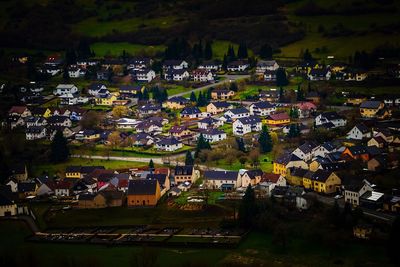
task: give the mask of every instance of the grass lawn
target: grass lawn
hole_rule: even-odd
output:
[[[82,21],[78,23],[73,26],[73,30],[78,33],[83,34],[87,36],[94,37],[99,37],[104,36],[108,34],[120,32],[120,33],[131,32],[150,27],[167,28],[175,24],[176,17],[159,17],[151,19],[138,18],[131,18],[122,20],[102,21],[98,21],[96,17],[92,17]]]
[[[157,157],[168,155],[177,154],[189,150],[193,149],[193,147],[185,145],[180,149],[173,152],[170,152],[160,151],[153,147],[148,148],[138,147],[120,147],[116,149],[113,150],[116,152],[127,152],[129,156],[134,156],[143,157],[148,158],[156,156]],[[107,147],[104,145],[98,144],[100,145],[96,145],[96,150],[100,151],[104,151]]]
[[[273,169],[273,166],[271,153],[268,153],[264,155],[261,155],[259,159],[260,161],[260,167],[264,172],[271,173]]]
[[[108,169],[118,169],[138,167],[142,166],[146,166],[148,164],[141,162],[132,162],[124,161],[106,160],[88,159],[78,158],[70,158],[69,160],[63,163],[55,164],[50,164],[32,165],[34,176],[40,176],[43,172],[47,172],[51,175],[58,174],[63,175],[67,166],[73,165],[102,166]]]
[[[98,42],[91,45],[91,49],[95,52],[96,56],[101,57],[108,55],[116,56],[120,56],[124,50],[130,54],[135,55],[139,53],[144,54],[154,55],[160,52],[164,51],[165,47],[161,45],[150,46],[137,44],[133,44],[126,42],[109,43],[105,42]]]
[[[174,85],[166,87],[167,89],[168,95],[171,96],[176,94],[183,93],[183,92],[191,90],[191,88],[187,88],[181,85]]]

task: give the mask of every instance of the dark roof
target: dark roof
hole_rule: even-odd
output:
[[[176,166],[175,169],[175,175],[192,175],[193,171],[193,165],[186,165],[184,166]]]
[[[36,190],[36,183],[32,182],[21,182],[23,183],[18,183],[17,189],[18,187],[18,192],[22,193],[25,192],[32,192]]]
[[[215,124],[218,120],[212,117],[207,117],[198,121],[200,123],[205,123],[209,125]]]
[[[287,165],[289,162],[294,161],[301,161],[301,159],[297,156],[291,153],[286,153],[275,160],[275,163]]]
[[[205,171],[204,173],[204,177],[209,180],[227,180],[236,181],[238,176],[238,172],[236,171]]]
[[[249,112],[246,108],[242,107],[237,108],[228,110],[230,111],[234,114],[238,114],[249,113]]]
[[[173,97],[172,96],[169,100],[168,98],[168,102],[184,103],[188,103],[189,101],[189,100],[181,96],[177,96]]]
[[[355,145],[357,146],[353,146],[348,148],[350,151],[352,155],[358,155],[365,154],[369,153],[367,151],[367,147],[365,146],[359,145]]]
[[[213,128],[208,128],[210,129],[201,129],[199,132],[206,135],[218,135],[226,133],[222,130],[217,129]]]
[[[138,179],[136,180],[131,180],[129,181],[128,190],[128,195],[155,195],[158,182],[159,181],[152,179],[154,180],[142,179]]]
[[[222,101],[219,101],[215,102],[209,103],[212,104],[217,108],[227,108],[231,106],[232,105],[227,102]]]
[[[298,177],[305,177],[305,176],[309,171],[305,169],[299,168],[290,168],[289,171],[290,171],[290,175]]]
[[[312,150],[318,146],[318,144],[312,141],[306,141],[306,142],[302,144],[302,145],[298,147],[300,150],[306,154],[311,152]]]
[[[258,108],[261,109],[266,109],[273,108],[274,106],[274,105],[267,101],[260,101],[262,102],[257,102],[251,105],[253,105],[253,106]]]
[[[365,124],[361,123],[359,125],[358,123],[355,127],[359,129],[362,133],[366,133],[369,132],[369,129]]]
[[[335,120],[340,120],[345,118],[337,113],[338,112],[333,111],[331,112],[325,112],[321,114],[321,117],[324,117],[330,121]]]
[[[146,176],[146,179],[151,180],[157,180],[162,187],[165,183],[167,179],[167,175],[165,174],[160,173],[158,174],[151,174],[151,173]]]
[[[312,179],[316,181],[325,182],[329,177],[332,173],[333,172],[329,171],[318,169],[314,174],[312,177]]]
[[[365,101],[361,103],[360,108],[377,109],[381,105],[381,101]]]
[[[81,200],[87,200],[85,201],[89,200],[92,200],[97,196],[94,194],[81,194],[83,195],[79,195],[78,199]]]
[[[251,179],[255,179],[257,176],[261,176],[263,175],[263,171],[259,169],[255,169],[257,170],[249,170],[244,173],[247,173],[248,175]]]
[[[57,116],[52,116],[47,119],[47,120],[49,124],[56,123],[62,123],[66,121],[67,120],[69,120],[69,117],[65,116],[59,116],[55,115]]]
[[[261,119],[259,117],[255,116],[250,116],[243,118],[239,118],[238,121],[239,121],[243,124],[252,124],[261,123]]]
[[[185,107],[181,112],[181,114],[186,115],[197,114],[201,113],[200,109],[197,107]]]
[[[170,138],[166,138],[162,139],[158,142],[156,143],[159,145],[173,145],[181,143],[181,142],[176,139],[177,138],[172,137]]]

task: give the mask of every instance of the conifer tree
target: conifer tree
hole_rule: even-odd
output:
[[[63,162],[67,160],[69,155],[68,141],[67,140],[63,135],[62,131],[57,131],[52,141],[51,146],[50,160],[55,163]]]
[[[260,146],[260,149],[262,153],[267,153],[272,151],[273,144],[272,141],[271,137],[269,133],[268,128],[266,125],[263,125],[262,130],[259,137],[258,141]]]

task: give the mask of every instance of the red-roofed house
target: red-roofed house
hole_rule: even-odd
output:
[[[14,116],[27,117],[32,115],[28,108],[25,106],[12,106],[8,113],[10,117],[11,116]]]
[[[317,110],[317,108],[315,104],[311,102],[300,102],[295,105],[295,107],[297,107],[299,111],[299,118],[306,118],[310,117],[311,114]]]

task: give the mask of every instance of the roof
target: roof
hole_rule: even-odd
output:
[[[92,200],[97,196],[94,194],[83,194],[78,196],[78,200],[83,200],[87,201]]]
[[[216,108],[228,108],[232,105],[227,102],[223,101],[218,101],[216,102],[212,102],[209,104],[213,104]]]
[[[305,177],[305,176],[309,171],[305,169],[299,168],[294,168],[294,167],[289,169],[290,171],[290,175],[292,176],[301,177]]]
[[[360,130],[360,132],[364,134],[365,133],[369,132],[370,131],[369,129],[365,124],[361,123],[359,125],[358,123],[355,127]]]
[[[198,121],[200,123],[205,123],[210,125],[211,124],[216,124],[214,123],[218,122],[218,120],[212,117],[207,117]]]
[[[165,60],[163,64],[165,66],[171,66],[178,65],[183,64],[181,63],[185,61],[183,60]]]
[[[362,198],[362,199],[375,202],[380,200],[384,195],[384,193],[376,192],[378,191],[368,191],[364,193],[360,198]]]
[[[173,137],[169,138],[166,138],[162,139],[158,142],[156,143],[159,145],[175,145],[180,143],[182,143],[175,138]]]
[[[365,101],[361,103],[360,108],[375,109],[379,108],[379,106],[380,106],[382,102],[380,101],[372,101],[368,100],[370,101]]]
[[[150,180],[151,179],[138,179],[136,180],[131,180],[129,181],[128,190],[128,195],[155,195],[158,182],[158,181],[154,179]]]
[[[236,181],[238,177],[238,172],[236,171],[205,171],[204,173],[204,177],[209,180],[225,180]]]
[[[268,182],[277,183],[277,182],[279,179],[281,175],[280,174],[268,173],[264,173],[262,176],[262,181],[264,182]]]
[[[257,102],[252,104],[252,106],[253,106],[260,109],[267,109],[274,108],[275,106],[269,102],[267,101],[260,101],[262,102]]]
[[[181,96],[174,96],[176,97],[172,97],[168,99],[168,102],[185,103],[188,103],[189,101],[189,100]]]
[[[226,133],[222,130],[217,129],[213,128],[208,128],[210,129],[202,129],[199,131],[201,134],[208,135],[219,135],[224,134]]]
[[[272,114],[268,116],[268,119],[275,120],[288,120],[290,119],[289,115],[285,112],[281,112],[281,113]]]
[[[369,153],[367,151],[367,147],[365,146],[359,145],[355,145],[357,146],[353,146],[348,148],[352,155],[358,155],[365,154]]]
[[[167,175],[162,173],[154,174],[155,173],[151,174],[151,173],[146,176],[146,179],[151,180],[157,180],[162,187],[165,183],[167,179]]]
[[[36,190],[36,183],[32,182],[21,182],[23,183],[18,183],[17,189],[19,190],[17,191],[21,193],[26,192],[32,192]]]
[[[291,153],[286,153],[275,160],[275,163],[280,164],[282,164],[287,165],[289,162],[294,161],[302,161],[299,157]]]
[[[193,173],[193,165],[186,165],[184,166],[176,166],[175,169],[175,175],[192,175]]]
[[[9,111],[9,114],[14,113],[20,114],[24,113],[27,109],[27,107],[25,106],[12,106]]]
[[[299,149],[306,154],[311,152],[312,150],[318,146],[318,144],[312,141],[307,141],[300,146],[297,148]]]
[[[180,133],[186,130],[187,130],[189,129],[185,126],[181,126],[175,125],[171,127],[169,131],[171,133]]]
[[[313,174],[312,179],[316,181],[324,182],[331,176],[332,172],[330,171],[328,171],[319,169]]]
[[[261,119],[259,117],[255,116],[248,116],[250,117],[240,118],[237,120],[239,121],[243,124],[252,124],[261,123]]]
[[[336,120],[342,120],[345,118],[337,113],[338,112],[333,111],[331,112],[325,112],[320,114],[321,116],[322,117],[323,117],[329,120],[329,121]]]
[[[197,114],[201,113],[200,109],[197,107],[185,107],[181,112],[181,114],[186,115]]]
[[[239,108],[231,109],[229,111],[234,114],[238,114],[249,113],[249,112],[246,108],[242,107]]]
[[[263,171],[259,169],[254,169],[256,170],[248,170],[244,173],[248,173],[247,174],[251,179],[255,179],[257,176],[261,176],[263,175]]]

